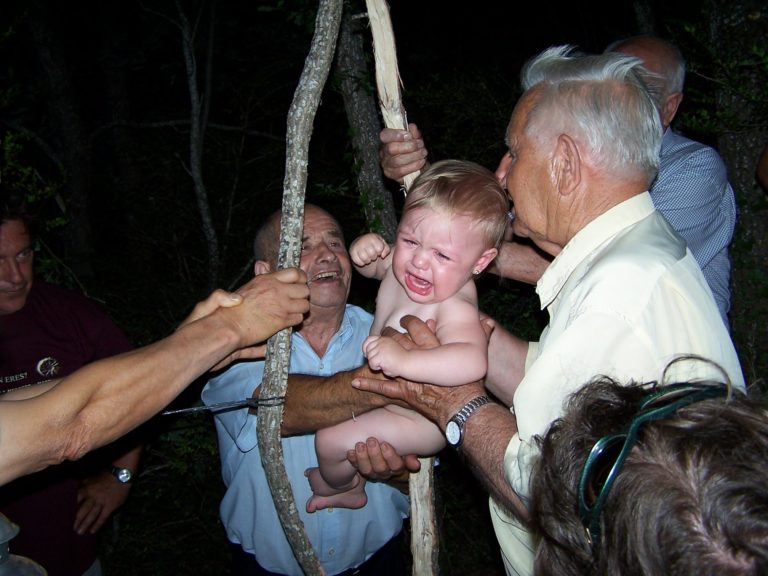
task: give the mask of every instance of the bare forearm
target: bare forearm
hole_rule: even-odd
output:
[[[465,435],[460,451],[468,466],[497,503],[502,505],[522,520],[527,520],[528,515],[527,509],[508,483],[504,468],[504,455],[510,440],[517,431],[515,418],[506,408],[497,404],[490,404],[481,408],[467,421]]]
[[[432,383],[443,386],[458,386],[479,380],[485,377],[488,361],[487,350],[483,347],[462,343],[452,343],[429,349],[416,349],[408,351],[405,360],[399,364],[398,369],[403,376],[412,381]]]
[[[327,377],[323,377],[295,374],[289,376],[285,402],[281,434],[287,436],[314,432],[319,429],[328,427],[350,419],[355,415],[396,402],[375,394],[354,389],[350,383],[356,377],[383,377],[373,373],[365,365],[357,369],[340,373]]]
[[[122,468],[127,468],[136,473],[138,470],[143,450],[143,446],[135,446],[115,459],[112,463],[115,467]]]
[[[494,266],[491,271],[505,278],[531,284],[536,284],[550,263],[551,257],[527,244],[512,241],[503,243]]]
[[[92,391],[79,395],[83,404],[80,417],[87,420],[89,430],[93,435],[93,443],[104,443],[103,437],[108,434],[107,442],[121,436],[147,419],[169,403],[191,382],[233,351],[238,346],[238,335],[214,315],[185,326],[167,338],[149,346],[121,356],[91,365],[87,374]]]
[[[476,410],[466,422],[463,442],[459,449],[460,454],[481,483],[497,502],[522,519],[527,518],[527,510],[508,482],[504,467],[504,455],[511,439],[517,432],[516,419],[509,409],[496,403],[489,403]],[[427,404],[421,403],[414,407],[436,423],[443,431],[448,421],[469,401],[485,392],[484,388],[477,383],[469,385],[451,388],[443,388],[443,392]],[[433,386],[432,391],[441,392]]]
[[[158,343],[117,356],[93,363],[68,376],[48,392],[27,400],[15,402],[0,402],[0,484],[16,477],[68,459],[76,459],[93,449],[113,441],[149,418],[172,400],[194,379],[235,349],[238,343],[238,336],[214,315],[188,325]]]
[[[528,352],[529,343],[513,335],[500,326],[496,326],[490,338],[488,349],[488,373],[485,380],[486,387],[503,403],[511,407],[515,391],[524,374],[526,357]]]
[[[56,379],[29,386],[8,391],[0,395],[0,401],[21,400],[35,397],[49,390],[59,383],[60,379]]]

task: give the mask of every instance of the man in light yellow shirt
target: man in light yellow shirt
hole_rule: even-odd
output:
[[[745,388],[737,354],[701,270],[683,241],[653,205],[647,191],[657,172],[662,129],[654,103],[638,75],[640,59],[618,53],[574,57],[569,46],[548,49],[528,62],[521,73],[524,92],[512,114],[506,136],[509,149],[498,169],[514,203],[514,235],[528,237],[541,249],[555,258],[536,285],[542,308],[548,310],[550,321],[537,343],[525,343],[497,326],[491,337],[486,388],[511,409],[492,403],[477,402],[487,393],[479,383],[456,388],[443,388],[393,381],[359,380],[357,387],[402,399],[443,428],[460,428],[458,449],[492,495],[492,517],[508,574],[531,574],[536,543],[526,527],[530,473],[537,451],[534,436],[545,434],[551,423],[562,414],[565,399],[595,376],[606,375],[622,382],[658,380],[670,360],[683,354],[697,354],[720,364],[736,388]],[[680,363],[678,371],[669,375],[679,381],[702,378],[721,379],[706,363]],[[407,326],[415,331],[424,328],[412,320]]]

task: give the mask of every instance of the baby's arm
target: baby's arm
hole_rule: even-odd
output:
[[[364,342],[363,346],[370,368],[380,370],[389,377],[401,376],[409,380],[447,386],[461,385],[476,381],[484,377],[487,369],[487,338],[479,320],[478,308],[460,297],[443,302],[435,319],[437,325],[436,334],[442,345],[435,348],[406,350],[393,339],[385,337],[371,336]]]
[[[358,237],[352,243],[349,250],[350,256],[357,271],[366,277],[371,278],[382,279],[391,262],[391,248],[384,238],[375,233],[369,233]]]

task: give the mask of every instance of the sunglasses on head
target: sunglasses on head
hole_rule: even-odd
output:
[[[636,442],[639,429],[645,422],[661,420],[669,416],[682,407],[711,398],[727,396],[729,392],[727,385],[683,383],[664,386],[649,393],[640,401],[637,412],[628,425],[623,431],[606,435],[599,439],[592,448],[582,469],[578,488],[579,514],[590,544],[594,551],[597,547],[600,536],[600,518],[606,499],[624,461]]]

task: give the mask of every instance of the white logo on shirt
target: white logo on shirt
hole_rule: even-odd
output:
[[[60,366],[58,360],[52,357],[46,357],[38,362],[36,368],[39,375],[43,376],[48,377],[56,375],[59,371]]]

